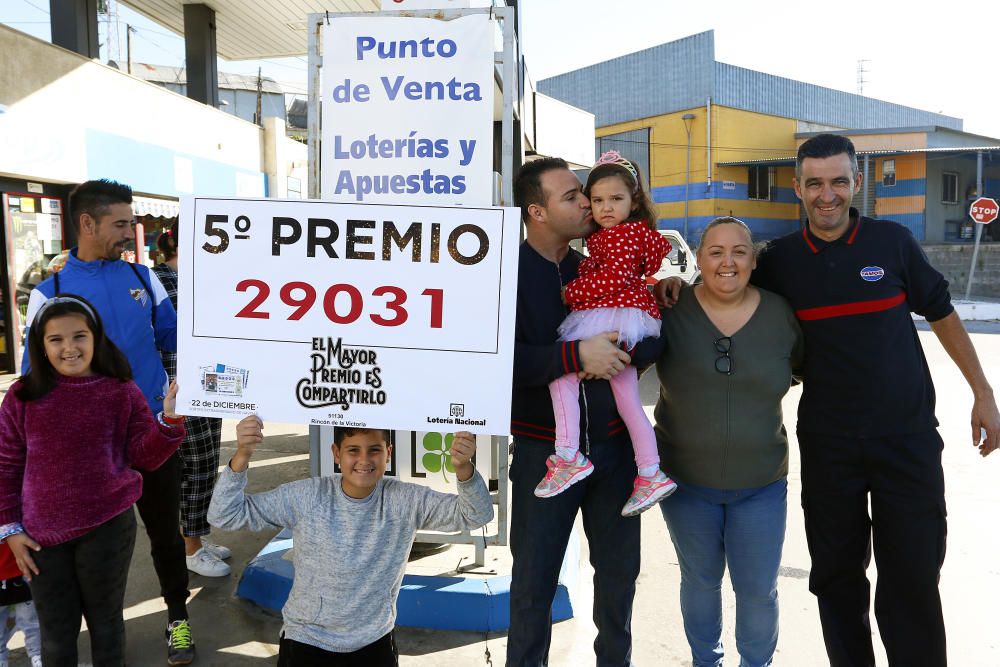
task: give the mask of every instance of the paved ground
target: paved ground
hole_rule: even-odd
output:
[[[940,582],[949,630],[950,664],[983,667],[1000,665],[1000,636],[996,621],[1000,607],[1000,454],[982,461],[971,447],[968,423],[971,393],[930,332],[920,333],[933,372],[939,396],[938,412],[946,445],[944,456],[948,488],[949,554]],[[273,665],[280,620],[232,596],[241,568],[272,535],[268,534],[219,534],[216,539],[234,548],[234,575],[219,580],[192,576],[193,599],[189,606],[199,648],[199,665]],[[658,511],[643,515],[643,562],[633,622],[635,663],[641,666],[690,664],[677,604],[678,570],[675,556]],[[782,630],[775,664],[802,667],[826,664],[815,603],[807,588],[809,564],[802,527],[797,452],[793,442],[789,483],[789,521],[779,586]],[[126,605],[130,666],[163,665],[164,661],[162,634],[165,618],[148,554],[148,543],[141,531],[131,569]],[[398,629],[398,641],[404,666],[451,667],[485,665],[487,648],[495,665],[502,665],[506,636]],[[308,440],[302,427],[271,425],[251,478],[251,490],[268,488],[308,474]],[[589,617],[590,571],[585,563],[581,579],[582,614],[555,626],[551,664],[562,667],[593,664],[592,644],[595,632]],[[974,341],[994,385],[1000,390],[1000,323],[978,323],[971,327]],[[727,583],[724,590],[726,648],[730,664],[736,663],[732,632],[734,602]],[[510,563],[505,548],[487,551],[488,565],[502,571]],[[452,564],[470,556],[472,551],[457,547],[433,558]],[[794,408],[800,392],[793,390],[785,401],[786,421],[794,434]],[[642,386],[649,405],[655,398],[655,378],[648,373]],[[15,650],[11,665],[26,665],[23,649]],[[86,632],[81,639],[82,656],[88,655]],[[232,438],[232,424],[227,423],[227,438]],[[18,635],[11,646],[20,645]]]

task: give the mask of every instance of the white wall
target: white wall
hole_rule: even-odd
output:
[[[194,175],[211,174],[193,185],[196,190],[203,184],[214,190],[231,186],[247,195],[263,195],[261,128],[237,118],[5,26],[0,27],[0,102],[7,109],[0,117],[0,173],[29,176],[56,182],[77,182],[100,176],[89,171],[122,160],[143,179],[157,183],[160,189],[136,188],[143,191],[174,195],[191,191],[190,179],[185,176],[184,160],[193,166]],[[178,156],[183,164],[157,164]],[[94,146],[100,146],[103,154],[92,155]],[[213,179],[226,180],[224,184],[213,183]],[[109,150],[120,155],[106,155]]]
[[[534,115],[535,123],[534,147],[538,154],[563,158],[569,162],[582,167],[591,167],[594,161],[595,115],[540,93],[535,93]]]

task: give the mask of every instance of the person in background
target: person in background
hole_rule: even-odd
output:
[[[231,549],[202,539],[212,531],[206,518],[219,466],[222,419],[207,417],[189,417],[186,422],[186,436],[178,450],[183,464],[180,501],[181,532],[184,538],[187,569],[203,576],[215,577],[226,576],[231,572],[230,566],[223,561],[231,556]],[[176,311],[177,307],[178,265],[178,225],[175,221],[172,226],[157,237],[157,245],[162,261],[152,268],[159,279]],[[177,355],[175,351],[161,350],[163,364],[170,380],[175,380],[177,373]]]
[[[0,543],[0,667],[9,667],[8,645],[14,633],[18,630],[23,631],[26,651],[31,661],[31,667],[42,667],[41,648],[39,622],[29,587],[23,576],[12,552],[6,543]],[[8,624],[9,619],[13,621],[13,625]]]

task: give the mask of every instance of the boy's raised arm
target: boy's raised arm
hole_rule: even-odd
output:
[[[451,445],[451,455],[452,465],[458,479],[458,495],[437,492],[423,487],[415,487],[421,495],[415,499],[418,509],[418,529],[452,532],[462,530],[470,530],[481,527],[490,521],[494,515],[491,496],[482,477],[476,472],[471,460],[475,452],[475,438],[470,432],[457,432]]]
[[[286,484],[267,492],[247,496],[244,491],[247,483],[247,468],[257,445],[263,441],[263,422],[255,415],[248,415],[237,426],[237,452],[219,476],[208,511],[208,520],[211,525],[229,530],[246,529],[258,531],[268,528],[293,527],[298,519],[301,494],[296,492],[304,486],[298,483]]]
[[[234,472],[241,473],[247,470],[250,461],[257,445],[263,441],[263,422],[257,415],[249,415],[239,422],[237,426],[237,451],[230,461],[229,466]]]

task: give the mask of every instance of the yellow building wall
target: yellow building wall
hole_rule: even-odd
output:
[[[688,149],[688,137],[683,116],[689,113],[696,116],[690,123],[690,167],[687,188],[688,219],[694,230],[700,229],[707,221],[717,216],[732,215],[750,220],[755,219],[773,227],[775,221],[798,221],[799,208],[792,189],[793,167],[775,167],[776,201],[747,200],[748,167],[717,167],[720,162],[785,158],[794,158],[797,145],[795,135],[797,124],[795,120],[713,105],[711,121],[711,186],[709,186],[709,152],[706,143],[706,108],[700,107],[598,128],[595,135],[601,137],[648,127],[650,135],[650,180],[653,197],[661,223],[674,227],[685,218],[685,162]],[[723,181],[732,181],[731,187],[724,187]]]
[[[927,133],[921,132],[912,132],[914,133],[852,135],[850,138],[855,147],[856,151],[885,150],[903,150],[927,148]]]
[[[886,159],[895,160],[896,176],[897,182],[901,180],[916,179],[926,179],[926,154],[921,153],[919,154],[908,154],[875,158],[875,168],[872,176],[876,178],[878,183],[882,183],[883,169],[883,164]]]
[[[706,182],[708,174],[707,159],[705,108],[699,107],[660,116],[640,119],[602,127],[596,130],[597,137],[646,128],[650,128],[650,176],[653,187],[678,184],[684,184],[687,137],[683,116],[689,112],[696,117],[690,122],[691,155],[690,182]],[[786,157],[794,157],[796,149],[795,133],[797,124],[794,120],[712,105],[712,163]],[[717,178],[718,166],[713,173],[713,179]],[[741,182],[746,183],[745,174]]]

